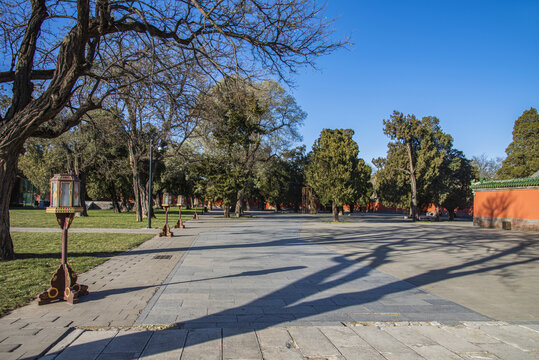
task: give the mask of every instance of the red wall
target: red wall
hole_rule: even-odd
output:
[[[539,220],[539,188],[533,189],[482,190],[476,190],[474,198],[474,216],[479,217],[514,218],[515,219],[534,219]]]

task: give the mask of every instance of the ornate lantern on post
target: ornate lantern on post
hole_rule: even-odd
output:
[[[182,206],[184,205],[185,199],[183,195],[178,195],[177,200],[177,205],[179,209],[179,216],[178,221],[174,227],[175,228],[185,228],[185,226],[182,222],[181,217]]]
[[[198,220],[199,218],[197,212],[197,208],[199,204],[199,202],[198,198],[194,197],[196,198],[193,198],[194,214],[193,219]]]
[[[165,236],[169,237],[173,236],[173,234],[170,230],[170,228],[168,224],[168,214],[170,206],[172,206],[172,195],[169,193],[164,193],[162,197],[162,207],[165,208],[165,224],[161,233],[160,232],[160,236]]]
[[[76,175],[64,174],[55,174],[51,180],[51,192],[50,207],[46,208],[46,212],[55,214],[59,225],[62,229],[61,265],[53,275],[50,284],[50,288],[38,295],[37,301],[39,305],[45,304],[59,300],[64,300],[72,304],[79,302],[78,297],[88,294],[88,286],[77,284],[77,275],[67,263],[67,254],[68,230],[73,220],[75,212],[79,212],[83,210],[80,201],[80,180]]]

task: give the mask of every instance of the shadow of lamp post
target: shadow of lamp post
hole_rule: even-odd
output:
[[[166,192],[164,192],[162,198],[162,207],[165,208],[165,224],[162,231],[159,235],[160,236],[165,236],[169,237],[173,236],[173,234],[170,230],[170,228],[168,224],[168,215],[169,209],[172,204],[172,197],[170,193]]]
[[[179,216],[178,221],[174,227],[174,228],[178,228],[182,229],[186,227],[185,226],[182,221],[181,216],[182,207],[184,204],[184,196],[182,195],[178,195],[177,201],[177,205],[179,209]]]
[[[68,230],[73,220],[75,213],[83,210],[80,203],[80,180],[76,175],[64,174],[55,174],[51,180],[51,197],[50,206],[46,208],[46,213],[51,213],[56,215],[57,221],[62,230],[61,265],[54,273],[50,282],[50,288],[37,296],[37,303],[41,305],[56,301],[63,300],[73,304],[78,302],[79,296],[88,295],[88,286],[77,284],[77,275],[67,263]]]

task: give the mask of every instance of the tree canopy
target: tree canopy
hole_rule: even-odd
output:
[[[424,208],[431,204],[445,207],[452,213],[456,207],[464,208],[470,204],[471,194],[469,187],[473,174],[471,164],[460,151],[453,149],[453,140],[451,136],[443,132],[436,117],[428,116],[419,120],[413,115],[404,115],[396,110],[388,120],[384,120],[384,131],[393,141],[388,143],[387,157],[372,160],[378,169],[375,176],[376,192],[381,199],[390,204],[403,207],[409,205],[412,219],[416,219],[418,215],[418,208]]]
[[[208,192],[211,188],[212,198],[222,200],[226,207],[234,202],[236,206],[235,213],[239,215],[245,194],[254,180],[258,164],[266,162],[299,138],[298,129],[306,115],[291,96],[275,81],[266,81],[257,83],[238,77],[227,77],[213,87],[209,93],[202,95],[195,110],[195,116],[199,117],[202,143],[205,153],[205,157],[202,175],[208,182]],[[231,198],[233,192],[236,200]],[[223,176],[222,171],[228,175]]]
[[[354,131],[350,129],[324,129],[313,145],[312,150],[308,157],[308,163],[305,171],[307,184],[312,187],[321,203],[325,205],[332,205],[334,221],[338,221],[338,214],[337,207],[355,203],[365,194],[369,191],[371,170],[363,160],[358,158],[359,150],[357,143],[352,138]]]
[[[539,170],[539,115],[536,109],[532,107],[528,110],[524,111],[522,115],[515,121],[513,131],[513,140],[506,149],[507,156],[497,173],[500,179],[521,178],[528,177]]]

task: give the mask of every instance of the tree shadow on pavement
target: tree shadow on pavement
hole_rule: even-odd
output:
[[[227,308],[209,315],[195,316],[190,320],[167,323],[189,331],[201,331],[208,328],[237,328],[236,335],[274,326],[288,326],[294,322],[304,320],[307,325],[313,318],[322,319],[321,315],[339,313],[344,321],[353,321],[358,319],[346,314],[343,309],[353,307],[357,310],[363,307],[372,313],[376,311],[372,303],[392,295],[415,295],[424,296],[425,304],[418,308],[413,305],[395,305],[407,316],[399,319],[421,321],[423,316],[433,316],[429,311],[444,315],[448,321],[469,320],[488,320],[489,318],[452,302],[429,294],[418,287],[458,277],[510,268],[516,265],[529,264],[539,261],[535,249],[539,243],[534,235],[516,234],[512,240],[504,240],[505,234],[474,232],[474,240],[458,238],[469,235],[469,230],[457,227],[424,229],[415,227],[405,228],[390,223],[375,231],[358,232],[356,227],[347,232],[342,229],[329,230],[313,237],[312,242],[296,236],[260,243],[193,247],[190,251],[203,251],[207,249],[313,245],[313,241],[319,245],[366,244],[349,250],[346,255],[336,255],[331,258],[333,265],[302,277],[282,287],[244,304]],[[435,267],[416,275],[399,279],[380,272],[377,268],[396,259],[401,254],[410,253],[427,255],[435,248],[462,256],[457,264]],[[264,274],[301,270],[301,265],[265,270],[244,272],[211,279],[245,276],[257,277]],[[97,292],[92,300],[101,299],[112,294],[126,293],[140,288],[136,287]],[[349,283],[356,289],[325,295],[320,294]],[[202,342],[220,339],[222,332],[208,332]],[[483,256],[465,254],[469,247],[484,249]],[[251,223],[246,231],[257,231],[256,224]],[[121,341],[129,342],[133,334],[126,334]],[[504,244],[497,248],[492,246],[493,240]],[[70,350],[76,351],[78,346],[71,346]],[[313,221],[308,217],[302,217],[308,221]],[[204,281],[209,279],[192,280]]]

